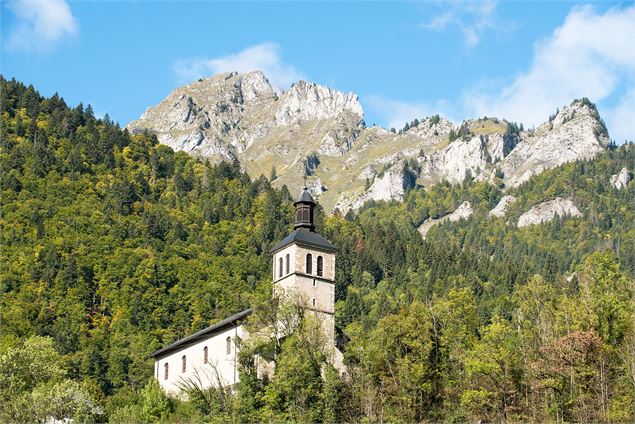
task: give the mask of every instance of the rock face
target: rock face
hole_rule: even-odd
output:
[[[574,102],[534,131],[520,131],[504,121],[493,118],[469,120],[457,125],[437,115],[416,122],[401,132],[392,132],[376,126],[366,127],[362,108],[355,93],[343,93],[315,83],[300,81],[284,92],[277,92],[260,71],[245,74],[227,73],[213,76],[176,89],[158,105],[148,108],[140,118],[126,126],[133,134],[147,130],[156,134],[160,142],[178,150],[215,160],[238,158],[250,176],[269,175],[275,166],[278,178],[272,183],[277,186],[287,185],[291,191],[300,189],[306,174],[326,211],[357,209],[369,200],[402,200],[406,186],[415,183],[428,186],[443,180],[458,184],[470,176],[479,180],[503,181],[508,187],[518,186],[535,174],[570,161],[591,158],[603,150],[608,141],[606,130],[594,106],[586,100]]]
[[[480,174],[492,164],[503,159],[511,149],[509,146],[514,146],[517,142],[516,137],[498,133],[474,135],[466,139],[459,139],[452,142],[448,146],[422,161],[424,172],[433,175],[441,175],[451,183],[460,183],[469,175],[474,177]]]
[[[376,176],[369,189],[365,191],[363,195],[358,197],[351,203],[350,208],[355,210],[363,206],[363,204],[370,200],[382,201],[395,200],[402,201],[405,192],[403,170],[398,166],[393,166],[386,171],[380,176]],[[336,205],[337,208],[345,209],[346,202]]]
[[[500,218],[505,216],[510,205],[511,205],[517,201],[517,198],[511,195],[507,195],[502,197],[498,204],[489,212],[488,216]]]
[[[626,188],[626,187],[632,178],[627,168],[625,167],[621,169],[620,174],[615,174],[611,176],[610,181],[615,188],[619,190]]]
[[[337,121],[323,131],[327,137],[329,130],[336,133],[346,127],[351,133],[361,122],[363,113],[356,95],[352,93],[345,94],[317,84],[300,81],[294,84],[288,91],[278,95],[263,73],[257,71],[241,75],[234,73],[220,74],[208,79],[203,79],[175,90],[157,106],[148,108],[138,121],[131,122],[127,127],[135,133],[147,129],[153,131],[162,143],[179,150],[202,156],[219,155],[224,158],[231,158],[246,150],[256,141],[265,138],[278,128],[285,127],[291,130],[298,122],[333,119]],[[342,141],[343,147],[337,146],[337,136],[327,141],[329,150],[346,150],[350,142],[349,137]]]
[[[362,108],[358,101],[358,97],[353,93],[345,94],[310,82],[300,81],[292,85],[288,91],[283,94],[275,105],[275,120],[278,125],[289,125],[301,120],[328,119],[339,116],[342,112],[347,111],[361,118],[363,114]]]
[[[424,223],[419,226],[418,231],[421,235],[424,240],[427,234],[433,226],[447,221],[451,222],[455,222],[461,219],[466,219],[473,214],[472,206],[470,202],[467,201],[463,203],[453,212],[440,218],[436,219],[428,218]]]
[[[571,200],[557,197],[553,200],[547,201],[533,206],[525,213],[520,216],[517,225],[520,228],[531,225],[535,225],[553,220],[556,216],[563,217],[567,216],[576,217],[582,216],[582,214]]]
[[[533,132],[522,139],[503,162],[500,167],[505,177],[506,186],[514,187],[520,185],[531,177],[545,170],[570,162],[583,159],[591,159],[604,150],[609,142],[608,134],[594,106],[587,101],[578,101],[564,108],[549,122],[544,123]]]

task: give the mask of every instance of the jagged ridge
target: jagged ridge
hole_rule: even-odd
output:
[[[500,178],[507,187],[518,186],[537,173],[571,161],[592,158],[604,149],[609,141],[606,129],[595,107],[586,99],[575,101],[534,130],[524,131],[506,121],[493,118],[467,120],[459,126],[437,115],[423,119],[397,133],[375,126],[366,128],[358,96],[353,93],[343,93],[315,83],[300,81],[284,92],[276,92],[263,73],[257,71],[244,74],[226,73],[203,79],[175,90],[162,102],[146,111],[139,120],[131,122],[127,127],[134,132],[148,130],[154,132],[162,143],[191,154],[218,159],[238,158],[251,176],[268,175],[276,168],[276,186],[286,185],[295,191],[302,184],[309,158],[314,161],[308,183],[328,211],[338,208],[342,211],[360,208],[367,200],[401,200],[407,188],[415,184],[430,185],[443,180],[458,184],[468,177],[491,181]]]

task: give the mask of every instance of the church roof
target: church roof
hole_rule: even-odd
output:
[[[308,190],[305,188],[302,192],[297,199],[295,203],[305,202],[308,203],[316,203],[314,199]]]
[[[221,331],[226,327],[232,325],[250,315],[253,309],[249,308],[222,320],[210,326],[191,335],[177,341],[168,346],[154,352],[150,356],[155,358],[179,349],[179,348],[188,346],[208,337],[209,336]]]
[[[336,247],[319,234],[311,231],[305,228],[298,228],[291,233],[271,249],[271,253],[276,252],[285,247],[293,243],[313,247],[331,252],[336,252]]]

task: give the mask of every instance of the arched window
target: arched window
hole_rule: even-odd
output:
[[[226,353],[227,355],[231,354],[231,337],[228,336],[226,339]]]
[[[182,357],[182,372],[185,373],[186,371],[186,357],[184,354]]]
[[[282,257],[280,258],[279,259],[279,278],[281,278],[283,274],[283,261]]]
[[[306,256],[306,272],[307,274],[311,274],[312,272],[312,256],[309,252]]]
[[[169,371],[169,366],[167,362],[164,365],[164,380],[166,380],[168,379]]]
[[[290,255],[288,254],[286,254],[286,274],[289,274],[290,272]]]
[[[322,256],[318,256],[317,259],[317,275],[319,276],[323,276],[323,258]]]
[[[208,348],[206,345],[203,350],[203,363],[206,364],[208,363]]]

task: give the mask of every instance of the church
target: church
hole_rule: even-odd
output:
[[[344,372],[342,354],[335,345],[335,285],[334,287],[336,247],[315,231],[314,220],[315,201],[305,186],[295,204],[295,218],[294,231],[274,246],[271,251],[273,258],[273,288],[274,294],[290,293],[303,300],[304,307],[310,312],[316,315],[322,324],[325,340],[329,340],[331,345],[327,347],[332,351],[332,363],[340,372]],[[250,337],[243,324],[251,313],[251,309],[246,309],[200,331],[179,340],[153,353],[155,361],[154,375],[166,393],[179,394],[184,386],[195,384],[202,389],[220,384],[224,386],[231,386],[239,382],[238,365],[238,341]]]

